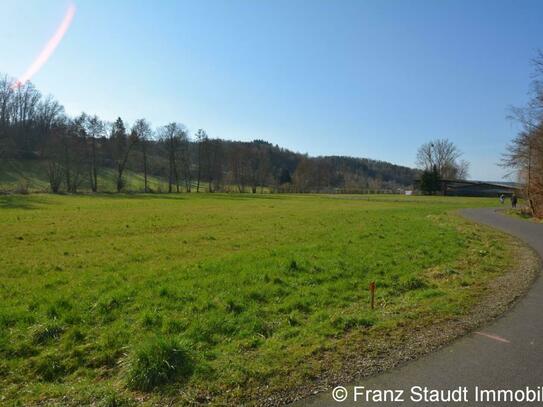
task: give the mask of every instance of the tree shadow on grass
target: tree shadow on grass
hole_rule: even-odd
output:
[[[114,200],[119,199],[119,200],[126,199],[160,199],[181,200],[186,199],[190,193],[156,193],[124,192],[120,193],[110,192],[102,192],[95,194],[82,194],[79,196],[84,196],[105,198]]]
[[[280,194],[258,193],[247,193],[231,192],[227,193],[223,192],[217,193],[211,193],[203,192],[205,193],[196,194],[194,195],[198,195],[214,197],[226,200],[253,200],[258,199],[271,200],[269,199],[275,200],[284,198],[288,194]]]
[[[0,195],[0,209],[38,209],[40,205],[47,204],[51,203],[42,198],[34,196],[10,195]]]
[[[93,195],[91,194],[82,194],[82,196],[93,196],[110,199],[125,199],[166,200],[184,200],[196,197],[214,199],[212,198],[231,200],[243,200],[266,199],[281,199],[281,194],[269,194],[235,193],[213,192],[215,193],[203,192],[198,193],[194,192],[150,193],[142,193],[136,192],[132,193],[128,192],[118,193],[113,193],[104,192]]]
[[[88,193],[68,194],[65,196],[94,197],[112,200],[124,200],[129,199],[142,200],[168,200],[183,201],[191,198],[202,197],[210,199],[216,198],[222,200],[268,200],[274,200],[281,199],[281,194],[260,194],[238,193],[197,193],[193,192],[189,193],[184,192],[178,193],[114,193],[103,192],[95,194]],[[29,195],[0,195],[0,209],[38,209],[40,205],[51,205],[53,202],[33,194]]]

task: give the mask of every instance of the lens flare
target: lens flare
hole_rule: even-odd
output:
[[[12,86],[13,89],[23,86],[27,82],[38,72],[51,56],[61,41],[70,26],[75,14],[76,8],[74,4],[70,4],[65,14],[63,19],[53,35],[45,45],[41,52],[25,72]]]

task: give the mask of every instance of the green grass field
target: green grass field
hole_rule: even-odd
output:
[[[484,291],[486,284],[513,264],[506,235],[468,223],[453,212],[454,208],[495,205],[495,199],[383,196],[339,196],[182,194],[168,195],[54,196],[50,195],[0,196],[0,389],[0,403],[118,405],[135,403],[160,404],[168,402],[252,403],[275,392],[303,384],[326,371],[341,370],[340,349],[369,337],[404,334],[411,324],[429,324],[463,315]],[[368,286],[371,281],[377,282],[377,309],[370,310]]]

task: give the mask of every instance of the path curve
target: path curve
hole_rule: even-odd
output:
[[[342,404],[333,400],[331,390],[297,402],[293,405],[315,407],[334,406],[373,405],[377,406],[468,405],[486,406],[490,403],[474,402],[475,386],[485,389],[525,389],[527,385],[537,391],[538,386],[543,386],[543,279],[538,277],[528,293],[509,311],[503,316],[480,329],[429,355],[383,374],[358,380],[358,382],[344,385],[350,395]],[[500,214],[493,209],[466,209],[461,211],[462,215],[471,220],[494,227],[517,237],[529,244],[543,259],[543,225],[529,222]],[[431,389],[446,390],[466,386],[468,402],[433,403],[415,402],[410,401],[410,389],[414,386],[426,386]],[[404,390],[404,402],[368,402],[359,398],[355,403],[353,399],[353,386],[362,386],[366,389],[391,390],[396,389]],[[543,402],[529,403],[516,402],[494,404],[507,406],[542,405]]]

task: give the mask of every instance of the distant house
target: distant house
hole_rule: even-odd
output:
[[[449,196],[461,196],[484,197],[497,197],[501,195],[509,196],[515,193],[519,193],[521,189],[521,185],[516,183],[506,183],[478,181],[456,180],[441,180],[441,194]],[[420,180],[415,181],[415,185],[419,190]]]

